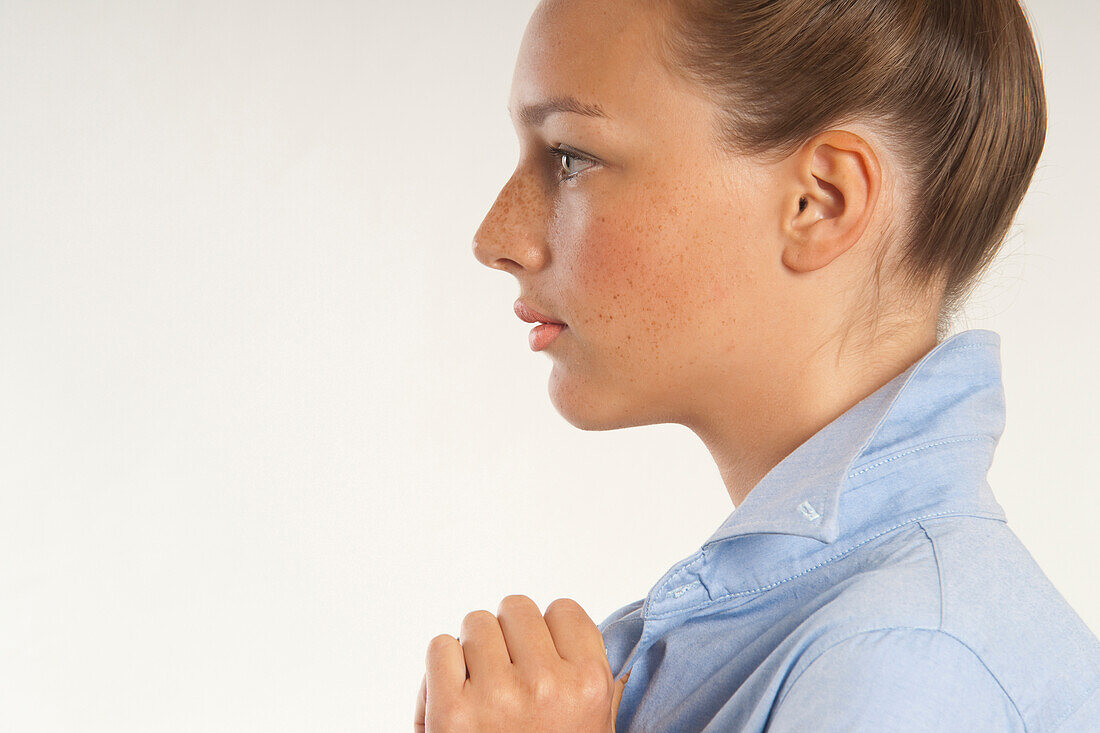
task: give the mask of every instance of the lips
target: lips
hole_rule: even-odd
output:
[[[514,310],[517,316],[525,322],[530,323],[560,324],[564,326],[564,322],[543,314],[530,307],[521,300],[517,300],[514,304]]]

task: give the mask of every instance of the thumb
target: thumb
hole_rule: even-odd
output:
[[[629,672],[615,683],[615,688],[613,692],[613,696],[611,709],[612,713],[612,730],[614,730],[615,721],[617,720],[617,713],[624,688],[630,676],[630,672]]]

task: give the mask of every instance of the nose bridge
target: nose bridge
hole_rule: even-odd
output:
[[[520,261],[532,245],[532,237],[536,235],[533,225],[539,215],[540,202],[535,182],[517,170],[505,184],[475,233],[473,241],[474,256],[484,265],[498,269],[503,269],[496,263],[503,258]]]

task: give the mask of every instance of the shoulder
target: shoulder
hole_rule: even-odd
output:
[[[1006,524],[965,517],[922,522],[935,552],[941,583],[941,615],[939,629],[967,642],[1025,713],[1029,727],[1042,730],[1074,713],[1100,686],[1100,642],[1044,573],[1015,533]]]
[[[886,730],[919,731],[1025,730],[1022,719],[1012,700],[975,652],[959,639],[937,629],[896,627],[863,631],[836,641],[811,655],[784,681],[769,719],[769,732],[805,730],[836,731]]]
[[[903,710],[918,703],[932,705],[925,713],[935,716],[952,709],[952,700],[937,701],[934,694],[914,701],[897,700],[895,691],[927,686],[948,698],[960,688],[975,691],[959,697],[981,699],[984,711],[1030,730],[1054,730],[1061,720],[1072,719],[1100,686],[1100,642],[1049,581],[1022,543],[1005,523],[977,517],[955,516],[916,522],[883,539],[859,571],[846,578],[799,631],[804,644],[788,670],[781,696],[787,716],[805,690],[815,689],[831,699],[857,691],[844,686],[853,680],[868,689],[883,691],[874,703],[886,710]],[[967,722],[966,711],[955,711],[952,718]],[[873,708],[861,713],[874,716]],[[909,711],[918,720],[920,711]]]

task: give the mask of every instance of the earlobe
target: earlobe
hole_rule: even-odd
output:
[[[784,266],[799,272],[809,272],[826,266],[858,242],[870,221],[881,181],[881,173],[875,153],[863,138],[847,131],[833,130],[818,135],[801,148],[792,159],[798,206],[786,210],[792,212],[786,226],[789,238],[782,255]]]

